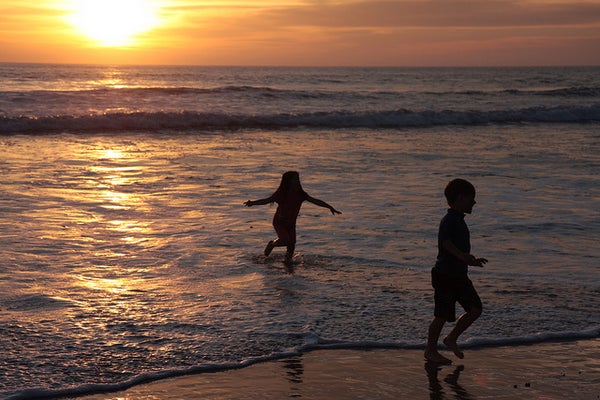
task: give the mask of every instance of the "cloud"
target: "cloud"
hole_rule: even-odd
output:
[[[473,1],[469,0],[423,0],[389,1],[378,0],[368,1],[325,1],[321,0],[298,3],[270,4],[245,3],[244,7],[220,2],[179,2],[164,11],[174,16],[179,14],[178,24],[171,26],[181,34],[217,37],[253,37],[302,32],[316,34],[335,34],[341,30],[375,34],[399,32],[404,32],[408,29],[454,29],[491,30],[557,27],[579,28],[584,27],[600,27],[600,2],[573,2],[557,1],[535,2],[504,0]]]
[[[165,11],[175,15],[180,14],[179,23],[165,29],[163,37],[171,37],[188,50],[184,54],[189,57],[212,63],[327,65],[358,65],[366,63],[377,65],[425,65],[438,64],[453,65],[497,63],[505,65],[530,64],[539,62],[560,63],[566,59],[557,54],[570,47],[583,49],[588,56],[568,59],[574,63],[592,63],[600,57],[588,55],[591,43],[600,42],[600,2],[567,2],[563,0],[530,1],[496,0],[475,1],[467,0],[420,0],[392,1],[380,0],[245,2],[241,5],[235,3],[186,1],[181,0]]]
[[[307,5],[276,8],[266,10],[260,18],[268,24],[284,26],[318,26],[326,28],[341,27],[496,27],[521,26],[550,26],[593,24],[600,23],[600,2],[535,2],[500,0],[473,1],[469,0],[428,0],[422,1],[412,0],[410,1],[365,1]]]
[[[38,5],[34,2],[18,2],[5,0],[0,6],[0,33],[4,36],[4,40],[9,40],[12,38],[33,37],[37,35],[43,35],[39,32],[47,32],[56,28],[56,20],[60,19],[64,12],[53,8]]]
[[[151,0],[160,5],[160,15],[164,22],[161,26],[140,36],[140,47],[123,52],[112,51],[117,56],[110,62],[118,62],[126,53],[129,58],[123,62],[159,63],[317,65],[474,65],[497,63],[504,65],[559,64],[600,64],[600,0],[434,0]],[[87,63],[90,56],[102,61],[108,56],[97,57],[91,52],[83,53],[83,42],[64,22],[66,0],[5,0],[0,3],[0,31],[5,51],[1,59],[35,59],[36,55],[53,49],[55,54],[63,53]],[[29,58],[11,56],[9,49],[19,55],[28,50]]]

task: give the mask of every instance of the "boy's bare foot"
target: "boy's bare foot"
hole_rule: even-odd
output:
[[[425,359],[433,363],[445,365],[449,365],[453,363],[451,360],[443,356],[438,352],[436,351],[426,350],[424,354]]]
[[[464,354],[460,349],[457,344],[455,340],[452,340],[447,337],[445,338],[444,338],[443,342],[449,349],[453,351],[456,356],[460,359],[464,359]]]
[[[265,256],[269,256],[270,255],[272,251],[275,246],[274,241],[269,241],[267,245],[264,250],[264,254]]]

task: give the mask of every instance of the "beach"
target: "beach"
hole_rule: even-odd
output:
[[[573,342],[541,343],[535,345],[470,349],[463,360],[455,360],[451,366],[437,366],[424,363],[421,350],[319,350],[289,358],[257,364],[241,369],[171,378],[140,386],[118,393],[86,396],[81,399],[90,400],[206,399],[217,400],[250,399],[280,399],[289,398],[341,400],[346,399],[525,399],[600,399],[600,338]]]
[[[468,271],[483,302],[483,315],[458,339],[468,350],[458,382],[476,398],[535,393],[540,398],[579,398],[567,391],[597,385],[598,339],[600,335],[598,270],[600,223],[600,95],[597,68],[364,68],[260,68],[55,66],[57,65],[0,65],[0,230],[0,398],[33,399],[115,392],[147,390],[147,398],[280,398],[298,392],[305,398],[369,396],[375,386],[382,397],[429,397],[429,381],[421,355],[434,309],[431,269],[436,260],[438,226],[448,207],[442,190],[451,178],[462,177],[478,189],[473,213],[467,216],[473,255],[489,259],[487,266]],[[283,267],[284,251],[278,247],[266,258],[262,251],[275,234],[272,224],[275,206],[244,207],[244,202],[272,195],[287,170],[298,170],[304,191],[343,212],[339,216],[305,201],[297,221],[298,238],[292,271]],[[445,366],[437,375],[445,394],[452,397],[453,389],[444,379],[456,369]]]

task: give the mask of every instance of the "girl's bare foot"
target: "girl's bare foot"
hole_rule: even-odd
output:
[[[287,266],[291,266],[293,263],[293,254],[291,254],[287,253],[285,257],[284,264]]]
[[[424,354],[425,359],[433,363],[445,365],[449,365],[453,362],[451,360],[441,355],[439,352],[430,350],[426,350]]]
[[[447,336],[443,341],[443,342],[449,349],[453,351],[456,356],[460,359],[464,359],[464,354],[460,349],[457,344],[455,340],[449,339]]]

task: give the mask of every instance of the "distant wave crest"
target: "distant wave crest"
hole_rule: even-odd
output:
[[[119,112],[78,116],[64,115],[40,117],[0,117],[0,134],[17,134],[72,133],[84,132],[95,133],[105,132],[170,131],[209,131],[255,129],[272,129],[319,128],[331,129],[354,128],[369,128],[374,129],[441,126],[467,126],[493,124],[538,123],[581,123],[600,122],[600,103],[584,107],[542,107],[485,111],[460,111],[448,110],[436,111],[432,110],[416,111],[401,109],[388,111],[355,112],[339,111],[287,114],[251,115],[195,112]]]
[[[537,96],[575,98],[592,98],[600,96],[600,87],[595,87],[579,86],[577,87],[568,87],[552,89],[527,90],[521,89],[488,90],[472,90],[441,92],[427,92],[427,94],[434,95],[444,95],[453,96],[457,95],[474,96],[495,96],[499,94],[504,94],[514,96]]]
[[[350,92],[329,90],[321,91],[277,88],[277,87],[254,85],[224,85],[219,86],[200,88],[182,86],[148,87],[102,87],[90,89],[70,90],[41,90],[12,92],[0,91],[0,96],[44,98],[50,99],[54,97],[99,96],[107,95],[128,96],[169,96],[192,95],[196,96],[217,94],[240,93],[249,95],[270,96],[275,95],[297,97],[323,97],[348,95],[352,96],[367,95],[371,92]],[[469,90],[424,92],[433,95],[476,95],[480,96],[493,95],[500,93],[515,95],[555,96],[564,97],[600,97],[600,87],[594,86],[575,86],[549,89],[539,89]],[[414,92],[396,91],[378,91],[370,94],[379,94],[394,95],[410,94]]]
[[[193,96],[200,97],[204,95],[209,95],[220,94],[224,95],[231,94],[241,94],[251,96],[274,96],[307,97],[320,97],[324,96],[335,95],[336,92],[325,92],[287,89],[283,89],[266,86],[236,85],[227,85],[203,88],[181,87],[103,87],[90,89],[70,90],[44,90],[22,91],[15,92],[7,91],[0,91],[0,97],[9,98],[14,101],[51,101],[55,99],[90,98],[96,98],[119,96],[141,97],[188,96]]]

